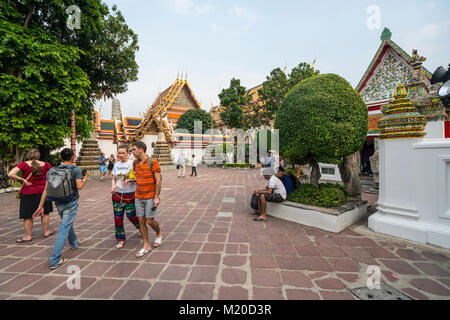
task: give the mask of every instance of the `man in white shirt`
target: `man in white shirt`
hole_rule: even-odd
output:
[[[273,168],[273,169],[275,168],[275,164],[276,160],[275,158],[270,151],[268,151],[265,163],[265,167]]]
[[[280,203],[286,200],[286,190],[282,182],[279,178],[275,176],[275,171],[271,168],[265,168],[261,170],[261,173],[267,181],[267,185],[264,189],[258,190],[259,189],[254,190],[254,194],[257,194],[259,199],[259,210],[260,216],[252,220],[255,221],[266,221],[266,202],[275,202]]]
[[[195,156],[193,153],[191,161],[192,168],[192,171],[191,176],[195,175],[194,174],[194,172],[196,177],[197,175],[197,170],[196,172],[197,163],[197,159],[196,161]]]

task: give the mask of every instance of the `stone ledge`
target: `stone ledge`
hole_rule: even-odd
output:
[[[334,208],[326,208],[316,207],[298,203],[287,201],[280,203],[267,202],[267,215],[269,215],[280,219],[289,221],[318,228],[329,232],[338,233],[357,222],[361,219],[367,216],[367,201],[363,200],[352,200],[341,206]]]

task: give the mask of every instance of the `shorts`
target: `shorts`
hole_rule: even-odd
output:
[[[19,218],[22,219],[32,219],[32,216],[37,209],[38,209],[41,198],[41,194],[28,194],[30,195],[24,194],[26,195],[22,194],[20,196],[20,201]],[[44,206],[44,215],[48,215],[49,213],[53,211],[53,206],[51,201],[45,201]]]
[[[106,173],[107,172],[106,167],[107,166],[100,166],[100,173]]]
[[[141,217],[145,216],[147,218],[155,218],[157,209],[153,210],[151,210],[154,204],[154,199],[141,199],[135,198],[135,203],[136,215],[137,217]]]
[[[284,200],[281,195],[282,194],[275,193],[271,193],[273,194],[264,194],[264,196],[267,202],[273,202],[280,203],[284,201]]]

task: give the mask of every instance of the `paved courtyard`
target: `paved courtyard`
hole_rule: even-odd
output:
[[[288,300],[309,299],[356,299],[348,289],[366,286],[368,266],[375,265],[381,267],[381,281],[416,299],[450,299],[450,250],[416,244],[374,233],[367,229],[367,222],[353,226],[338,235],[269,217],[267,222],[254,222],[248,203],[253,189],[263,187],[265,182],[257,171],[198,168],[199,177],[177,179],[175,171],[164,171],[160,206],[157,215],[163,234],[163,244],[141,259],[134,257],[142,245],[136,229],[125,219],[128,240],[122,250],[115,249],[114,226],[110,191],[110,180],[101,181],[94,176],[81,192],[79,212],[74,227],[82,242],[79,249],[73,250],[67,245],[62,255],[71,261],[55,271],[49,271],[48,262],[56,237],[43,238],[39,219],[35,221],[32,243],[16,244],[15,239],[23,236],[22,221],[18,219],[18,201],[13,193],[0,195],[0,299],[193,299],[226,299],[241,300],[253,299]],[[66,282],[72,274],[71,266],[78,266],[81,270],[80,288],[70,289]],[[58,231],[59,218],[55,210],[51,215],[51,228]],[[376,195],[364,194],[369,203],[376,203]],[[150,229],[150,241],[155,238],[154,232]]]

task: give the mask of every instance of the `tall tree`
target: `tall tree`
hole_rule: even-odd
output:
[[[309,63],[300,63],[299,65],[292,69],[290,74],[286,75],[284,71],[279,68],[272,70],[268,77],[267,76],[262,88],[258,90],[259,97],[262,102],[262,106],[254,106],[255,111],[259,109],[259,116],[260,120],[263,125],[269,125],[270,121],[275,119],[275,116],[285,96],[296,84],[305,79],[310,77],[315,74],[319,74],[319,70],[313,71]]]
[[[93,105],[96,99],[110,97],[127,90],[127,82],[137,80],[137,65],[135,61],[135,53],[138,49],[136,36],[127,26],[120,12],[114,6],[111,15],[107,6],[96,0],[67,1],[61,0],[42,1],[38,0],[5,0],[0,2],[0,74],[1,80],[0,87],[0,122],[12,124],[0,127],[0,152],[3,158],[8,161],[14,157],[21,162],[25,148],[38,147],[45,152],[63,146],[63,138],[70,136],[70,110],[74,108],[76,115],[77,139],[88,137],[92,126]],[[72,4],[79,6],[81,22],[79,30],[67,27],[69,16],[66,10]]]
[[[236,129],[240,128],[244,128],[244,122],[243,107],[248,105],[250,101],[250,97],[247,95],[246,88],[240,85],[240,80],[233,78],[230,82],[230,87],[227,89],[223,89],[219,95],[220,103],[224,107],[224,111],[221,112],[220,116],[226,127]]]
[[[202,133],[204,133],[211,128],[211,123],[213,124],[213,128],[217,128],[217,123],[212,119],[211,115],[204,110],[200,109],[193,109],[187,111],[181,115],[177,122],[176,129],[184,129],[193,134],[194,133],[195,121],[200,121],[202,124]]]
[[[345,170],[341,171],[346,189],[351,196],[359,197],[361,190],[359,176],[353,174],[356,162],[352,155],[360,150],[365,140],[368,128],[368,122],[367,107],[358,92],[354,90],[346,80],[336,74],[325,74],[309,78],[297,84],[286,96],[276,116],[275,128],[279,130],[280,153],[292,162],[302,164],[309,163],[312,168],[311,177],[311,183],[317,186],[321,175],[318,162],[339,164]]]

